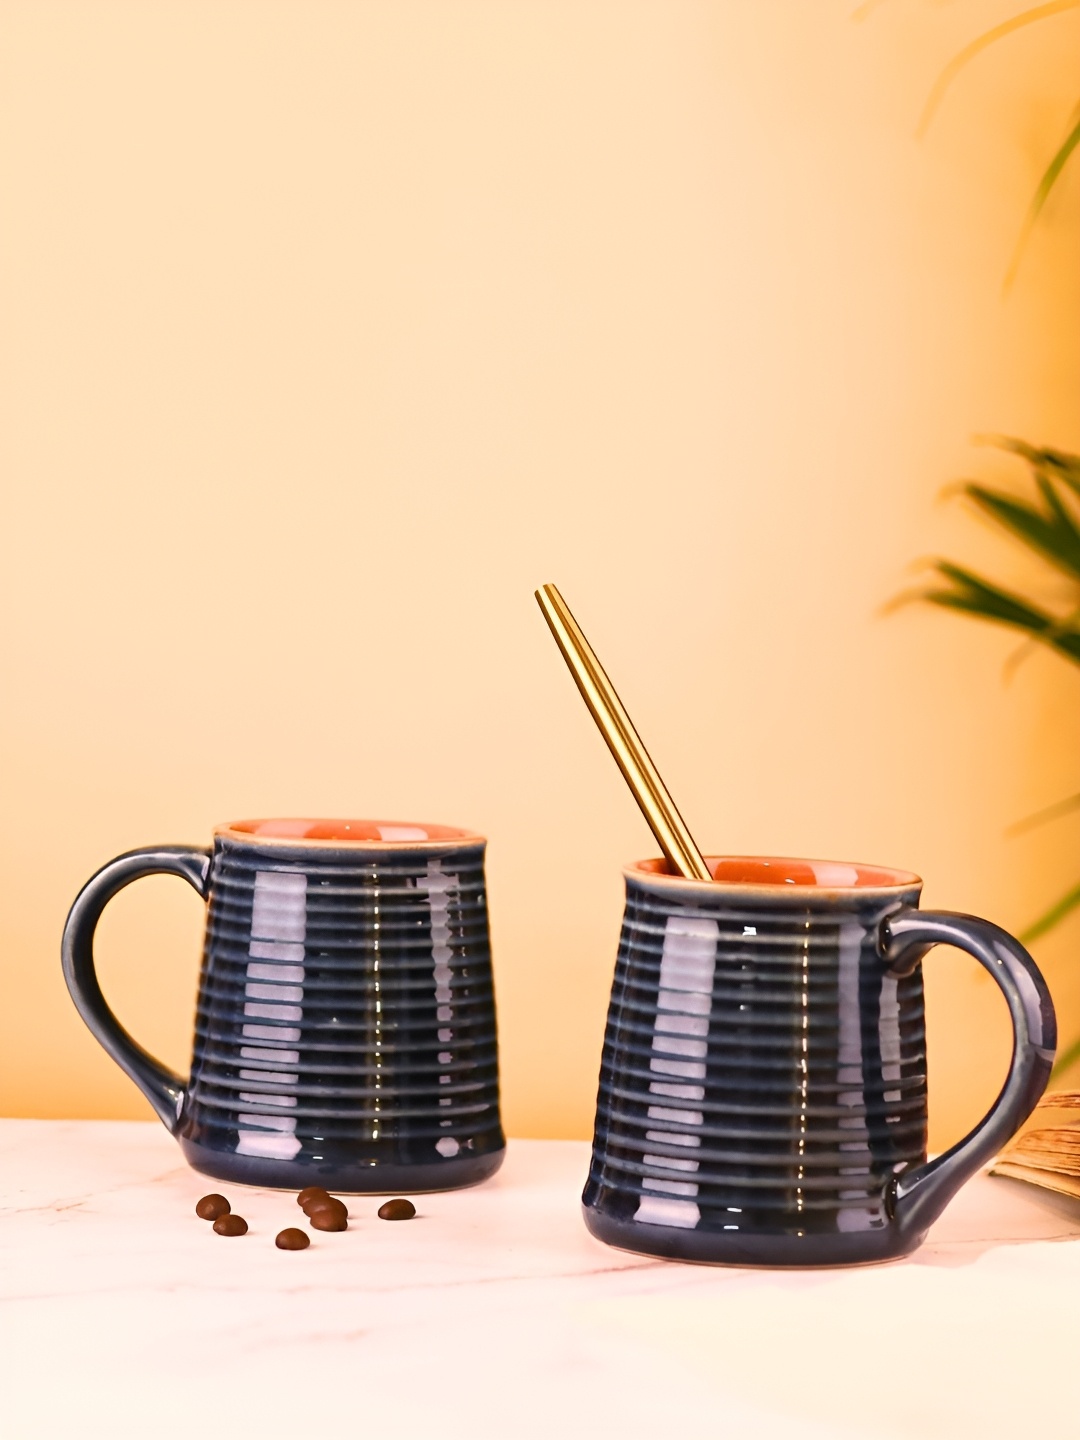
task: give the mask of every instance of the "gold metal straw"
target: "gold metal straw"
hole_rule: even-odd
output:
[[[539,605],[581,693],[670,865],[685,878],[711,881],[713,877],[602,666],[555,586],[547,583],[534,593]]]

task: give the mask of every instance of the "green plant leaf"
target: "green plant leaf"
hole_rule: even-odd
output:
[[[1008,290],[1015,276],[1028,237],[1049,195],[1063,168],[1080,141],[1080,108],[1072,116],[1071,127],[1040,180],[1021,230],[1014,253],[1003,283],[1003,289]]]
[[[1019,820],[1009,826],[1006,833],[1010,835],[1018,835],[1068,814],[1080,807],[1080,792]]]
[[[1019,650],[1005,664],[1006,675],[1014,671],[1032,649],[1041,644],[1053,647],[1059,638],[1077,632],[1077,623],[1080,619],[1080,606],[1070,614],[1055,621],[1052,627],[1044,632],[1039,638],[1029,637],[1021,646]]]
[[[996,586],[952,562],[938,559],[934,568],[957,588],[952,591],[929,591],[924,598],[952,602],[963,600],[964,608],[979,606],[978,613],[1040,635],[1052,621],[1044,612],[1034,608],[1021,598]]]
[[[1080,546],[1080,528],[1077,524],[1076,519],[1062,499],[1054,480],[1042,470],[1035,473],[1035,482],[1047,508],[1048,513],[1054,517],[1055,524],[1064,533],[1068,533],[1075,538],[1076,545]]]
[[[1080,456],[1046,447],[1035,447],[1017,437],[999,436],[975,436],[975,443],[991,445],[1024,458],[1036,469],[1044,469],[1054,472],[1074,488],[1080,490]]]
[[[1076,495],[1080,496],[1080,456],[1071,455],[1064,452],[1045,451],[1041,453],[1041,468],[1069,487]]]
[[[1051,646],[1074,663],[1080,664],[1080,629],[1063,627],[1061,622],[1015,595],[948,561],[940,560],[934,563],[937,570],[955,588],[947,589],[931,589],[923,592],[922,597],[927,602],[973,615],[979,618],[1019,629]]]
[[[1042,451],[1042,465],[1080,496],[1080,457],[1062,452]]]
[[[924,133],[949,86],[963,68],[983,50],[997,41],[1026,26],[1075,7],[1080,0],[1049,0],[1049,3],[1042,4],[1008,19],[975,39],[954,56],[941,73],[931,92],[917,128],[917,135]]]
[[[963,492],[989,516],[1076,579],[1080,577],[1080,531],[1051,490],[1050,514],[1049,518],[1037,509],[1007,494],[970,481],[963,486]],[[1036,477],[1042,480],[1041,490],[1051,488],[1044,477]]]
[[[1021,942],[1026,945],[1046,934],[1060,923],[1070,913],[1080,905],[1080,884],[1077,884],[1054,904],[1018,936]]]
[[[1066,508],[1052,479],[1042,470],[1035,472],[1034,481],[1049,512],[1069,527],[1074,533],[1078,533],[1074,518]]]
[[[1050,1077],[1052,1081],[1058,1078],[1070,1069],[1080,1057],[1080,1038],[1078,1038],[1057,1058],[1053,1066]]]

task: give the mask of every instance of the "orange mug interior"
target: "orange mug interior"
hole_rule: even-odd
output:
[[[457,827],[408,821],[345,819],[243,819],[220,827],[220,831],[255,838],[275,840],[297,840],[384,845],[389,844],[410,844],[478,839],[472,832]]]
[[[722,884],[776,886],[812,886],[832,889],[887,888],[918,884],[918,877],[908,872],[854,863],[777,857],[738,856],[732,857],[713,857],[705,857],[715,882]],[[676,876],[668,860],[659,858],[637,862],[629,868],[647,873]]]

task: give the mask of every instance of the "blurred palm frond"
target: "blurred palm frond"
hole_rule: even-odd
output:
[[[931,91],[918,124],[916,133],[920,136],[927,130],[948,89],[962,70],[983,51],[993,44],[1025,27],[1077,7],[1080,0],[1049,0],[1049,2],[1020,13],[983,33],[957,53],[941,72]]]
[[[930,562],[933,576],[914,598],[1022,631],[1032,641],[1046,646],[1074,664],[1080,665],[1080,513],[1076,503],[1080,498],[1080,456],[1049,449],[1040,449],[1008,437],[992,442],[1028,461],[1035,493],[1032,500],[970,480],[957,488],[989,520],[1019,540],[1030,552],[1066,576],[1073,594],[1066,613],[1054,613],[1038,600],[1020,595],[951,561],[940,559]]]
[[[1080,906],[1080,883],[1072,888],[1049,908],[1046,912],[1023,931],[1018,938],[1025,944],[1032,942],[1047,933],[1076,908]]]
[[[1045,3],[1021,12],[978,36],[955,55],[944,68],[931,90],[916,129],[916,136],[924,135],[950,86],[964,68],[988,47],[1026,27],[1080,6],[1080,0],[1050,0]],[[1028,239],[1038,217],[1068,160],[1080,142],[1080,105],[1070,117],[1065,135],[1043,173],[1035,190],[1002,283],[1002,291],[1008,291],[1015,277]],[[857,10],[855,18],[864,18]]]
[[[1080,105],[1070,117],[1070,128],[1043,175],[1033,197],[1003,282],[1003,290],[1008,290],[1017,272],[1027,240],[1046,201],[1063,168],[1080,141]]]
[[[1011,437],[984,437],[985,441],[1017,456],[1028,464],[1031,489],[1027,495],[1018,495],[970,480],[955,488],[990,522],[1014,538],[1057,577],[1065,576],[1069,595],[1064,613],[1054,613],[1041,600],[1022,595],[949,560],[937,559],[928,563],[932,573],[922,589],[901,598],[916,599],[1023,632],[1029,648],[1044,646],[1072,664],[1080,665],[1080,455],[1036,446]],[[1077,883],[1028,926],[1020,938],[1026,944],[1046,934],[1080,906],[1080,887]],[[1080,806],[1080,796],[1073,796],[1030,817],[1019,829],[1066,815]],[[1064,1054],[1055,1068],[1055,1076],[1080,1058],[1080,1040]]]

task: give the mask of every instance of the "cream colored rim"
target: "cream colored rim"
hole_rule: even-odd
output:
[[[922,887],[923,881],[917,874],[889,867],[857,862],[818,860],[798,857],[710,855],[704,857],[711,868],[716,861],[729,861],[812,867],[823,877],[815,883],[758,882],[747,880],[720,880],[704,881],[661,872],[649,867],[667,863],[658,858],[635,861],[622,868],[625,877],[653,889],[705,896],[748,894],[759,900],[771,897],[784,903],[795,903],[799,900],[841,895],[847,898],[900,896]],[[856,872],[872,872],[889,878],[866,883],[843,882],[843,871]]]
[[[240,827],[254,823],[275,823],[270,816],[260,822],[244,821],[228,822],[215,826],[213,833],[215,838],[227,839],[235,843],[264,847],[369,852],[443,852],[449,849],[466,848],[487,844],[486,838],[480,834],[455,827],[442,827],[454,830],[454,834],[439,838],[415,839],[387,839],[315,838],[302,835],[285,836],[261,834]],[[382,821],[365,821],[360,823],[403,829],[428,828],[417,823]],[[305,823],[312,824],[340,823],[312,818]],[[279,819],[276,823],[287,823]]]

